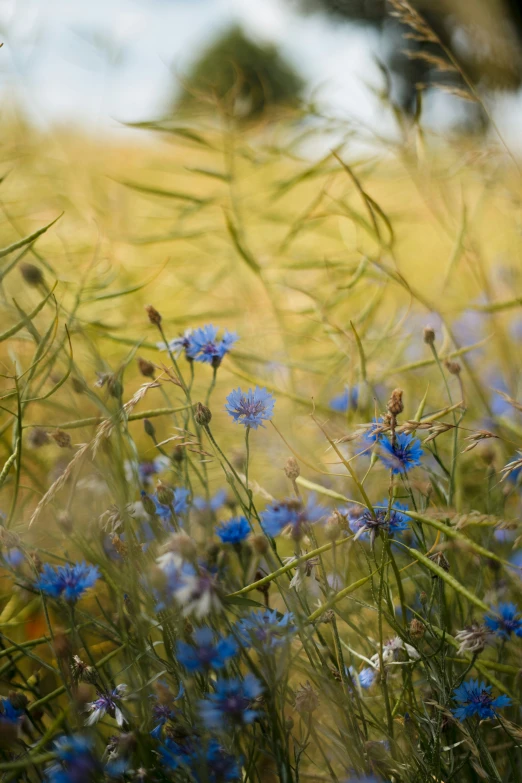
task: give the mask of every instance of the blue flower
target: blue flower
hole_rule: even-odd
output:
[[[203,327],[195,329],[188,337],[188,345],[186,348],[186,354],[187,358],[200,362],[212,364],[213,367],[218,367],[224,357],[231,349],[235,342],[239,339],[236,333],[232,333],[225,331],[221,340],[217,340],[218,328],[212,325],[207,325]]]
[[[170,705],[164,704],[156,704],[153,708],[153,719],[156,724],[152,731],[150,733],[155,739],[159,739],[161,736],[163,728],[167,722],[172,720],[176,717],[177,713]]]
[[[176,515],[181,515],[189,510],[189,504],[188,500],[191,492],[188,489],[181,487],[174,488],[173,508]],[[161,519],[165,521],[169,521],[171,517],[171,512],[169,507],[161,504],[158,499],[156,494],[151,496],[156,508],[156,515]],[[146,493],[142,492],[141,494],[143,497]]]
[[[168,459],[162,456],[150,461],[143,461],[138,464],[138,474],[141,481],[145,485],[151,482],[152,477],[164,471],[169,465]]]
[[[201,497],[194,498],[193,503],[194,507],[200,512],[209,511],[215,513],[221,509],[225,505],[227,498],[227,491],[223,489],[219,489],[209,501]]]
[[[386,467],[392,470],[392,474],[397,474],[406,473],[413,468],[421,464],[421,458],[423,454],[420,440],[410,435],[403,433],[396,434],[396,439],[394,445],[388,436],[379,439],[380,449],[379,456]]]
[[[397,533],[403,532],[409,528],[407,516],[400,512],[407,510],[408,507],[398,502],[393,503],[390,508],[388,499],[384,499],[379,506],[374,506],[374,514],[372,515],[368,508],[357,515],[351,515],[349,518],[349,524],[350,528],[355,534],[355,538],[368,537],[368,533],[373,545],[373,543],[380,532],[385,531],[391,536]]]
[[[230,658],[234,657],[238,651],[237,645],[232,637],[220,638],[215,643],[213,631],[207,626],[194,631],[195,646],[181,641],[177,645],[176,653],[179,663],[191,673],[222,669]]]
[[[12,547],[6,551],[3,555],[3,557],[7,565],[15,569],[25,561],[25,556],[22,551],[17,547]]]
[[[494,700],[491,695],[492,686],[486,686],[484,682],[481,683],[477,680],[471,680],[460,685],[453,693],[454,698],[461,706],[452,710],[453,714],[457,719],[462,721],[475,715],[482,719],[486,719],[493,718],[497,709],[511,705],[511,699],[505,695],[498,696]]]
[[[275,403],[275,398],[264,388],[259,388],[257,385],[254,390],[249,389],[247,393],[242,392],[240,388],[234,390],[228,395],[226,409],[236,423],[240,423],[247,427],[256,429],[260,426],[264,426],[262,422],[270,420],[272,416]]]
[[[54,744],[54,751],[56,755],[56,762],[46,770],[46,780],[50,783],[88,783],[97,778],[97,773],[101,771],[101,766],[94,756],[93,751],[94,741],[89,737],[78,735],[64,736],[57,739]]]
[[[225,751],[218,741],[212,738],[205,749],[201,747],[201,740],[189,738],[183,744],[179,744],[167,737],[164,742],[159,748],[162,763],[173,771],[182,765],[188,768],[196,781],[208,783],[223,783],[240,779],[241,773],[242,760],[237,760]]]
[[[18,724],[21,720],[24,714],[24,709],[16,708],[8,698],[2,698],[0,701],[1,712],[0,710],[0,723]]]
[[[163,342],[157,343],[157,347],[161,350],[168,350],[177,356],[179,356],[183,350],[186,355],[191,343],[192,329],[188,327],[182,335],[169,341],[168,345]]]
[[[349,409],[353,410],[357,410],[359,391],[357,387],[350,388],[346,387],[343,393],[332,398],[329,403],[330,408],[335,411],[342,413],[346,413]]]
[[[292,613],[279,614],[276,610],[266,610],[252,611],[249,616],[240,620],[237,626],[237,631],[243,646],[247,648],[254,646],[260,646],[264,649],[274,648],[283,645],[297,630],[293,622],[294,618]]]
[[[125,693],[128,687],[124,684],[120,684],[111,691],[103,692],[97,691],[98,698],[94,701],[86,705],[87,710],[91,713],[86,721],[86,725],[94,725],[107,714],[114,718],[120,727],[124,724],[125,719],[119,705],[121,701],[125,699]]]
[[[262,686],[253,674],[247,674],[243,680],[235,679],[227,680],[221,679],[214,682],[215,693],[207,694],[207,698],[199,702],[200,713],[205,724],[209,728],[221,729],[224,724],[241,725],[252,723],[258,717],[258,711],[252,706],[252,702],[262,693]]]
[[[239,761],[225,751],[217,740],[211,739],[208,745],[206,753],[206,777],[200,778],[197,774],[195,770],[193,770],[197,780],[207,780],[211,783],[224,783],[228,781],[235,781],[241,779],[241,772],[242,760]]]
[[[243,515],[238,517],[235,517],[223,522],[216,527],[216,533],[223,543],[232,544],[239,544],[247,538],[251,531],[248,521]]]
[[[319,520],[326,512],[325,508],[315,504],[315,498],[312,494],[307,500],[306,507],[299,499],[291,499],[279,503],[275,502],[267,506],[261,515],[261,525],[264,532],[271,537],[275,537],[286,529],[295,540],[299,540],[306,532],[308,525]]]
[[[488,615],[485,618],[485,624],[487,628],[502,639],[507,640],[513,632],[517,637],[522,637],[522,619],[516,605],[512,603],[503,603],[498,606],[498,611],[494,616]]]
[[[377,671],[371,667],[364,667],[358,674],[358,679],[360,684],[363,689],[367,689],[371,687],[375,681],[377,675]]]
[[[35,587],[53,598],[63,597],[66,601],[73,603],[77,601],[85,591],[94,585],[100,576],[98,568],[87,564],[85,562],[72,565],[68,564],[54,568],[47,563],[43,567],[40,577],[35,583]]]

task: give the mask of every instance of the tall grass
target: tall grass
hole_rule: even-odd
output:
[[[81,137],[67,130],[48,135],[6,126],[1,200],[2,372],[1,434],[2,582],[0,673],[3,695],[0,735],[2,780],[251,780],[518,781],[522,776],[520,746],[520,638],[519,600],[520,439],[520,180],[510,160],[497,145],[430,137],[418,123],[404,123],[394,140],[356,140],[355,130],[317,117],[244,130],[226,119],[186,126],[152,123],[127,143]],[[208,323],[236,332],[240,339],[213,362],[169,342]],[[265,426],[245,428],[225,411],[226,398],[236,389],[266,389],[250,413]],[[341,139],[326,155],[324,139]],[[49,570],[86,561],[71,572]]]

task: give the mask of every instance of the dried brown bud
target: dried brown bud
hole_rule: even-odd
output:
[[[296,711],[300,713],[313,713],[319,706],[320,702],[318,694],[312,687],[308,680],[305,684],[300,686],[296,693],[294,706]]]
[[[433,345],[435,340],[435,331],[433,327],[428,324],[424,329],[423,336],[424,342],[429,345]]]
[[[392,390],[391,396],[387,404],[387,409],[392,416],[397,416],[404,411],[404,407],[402,399],[403,393],[402,389],[398,389]]]
[[[32,448],[39,448],[46,445],[50,443],[49,435],[46,431],[40,428],[36,427],[30,431],[28,438],[28,445]]]
[[[291,481],[295,481],[300,475],[300,467],[295,457],[291,456],[287,460],[285,464],[284,469],[286,475]]]
[[[51,432],[51,436],[60,448],[71,448],[72,443],[71,436],[65,431],[59,429],[52,433]]]
[[[334,620],[335,616],[335,613],[333,609],[328,609],[321,615],[320,622],[323,623],[330,623]]]
[[[183,461],[184,457],[184,450],[182,446],[178,444],[173,450],[171,457],[173,461],[180,463]]]
[[[424,636],[426,628],[423,622],[416,618],[413,618],[410,623],[409,630],[410,635],[412,639],[417,640],[421,639]]]
[[[147,305],[145,308],[150,322],[155,325],[160,326],[162,319],[162,317],[158,311],[151,305]]]
[[[71,380],[73,391],[78,394],[82,394],[84,393],[86,389],[86,385],[83,380],[76,377],[73,377]]]
[[[124,559],[127,555],[128,550],[126,545],[119,536],[118,534],[114,534],[111,539],[112,545],[118,554]]]
[[[458,362],[450,360],[445,360],[444,364],[448,371],[450,373],[454,375],[459,375],[461,371],[461,366]]]
[[[123,386],[121,382],[120,378],[118,374],[113,374],[108,378],[107,383],[107,388],[111,396],[117,399],[121,398],[123,394]]]
[[[141,357],[138,357],[137,360],[139,370],[142,375],[146,377],[154,378],[155,372],[155,366],[149,361]]]
[[[20,270],[22,275],[24,279],[29,285],[34,286],[38,286],[44,283],[44,279],[43,274],[40,269],[36,266],[32,264],[28,263],[24,263],[20,265]]]
[[[428,596],[426,592],[425,591],[421,591],[419,598],[421,604],[424,608],[427,605],[428,601]]]
[[[212,418],[212,414],[209,408],[201,403],[199,402],[195,404],[194,415],[195,420],[198,425],[203,426],[208,426]]]

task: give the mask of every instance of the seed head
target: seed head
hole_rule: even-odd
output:
[[[160,504],[165,506],[169,506],[173,503],[174,499],[174,492],[172,488],[158,480],[156,487],[156,492],[158,500]]]
[[[151,305],[147,305],[145,308],[150,322],[157,326],[161,325],[162,317],[158,311]]]
[[[268,549],[268,541],[264,535],[257,534],[250,537],[249,542],[253,549],[255,553],[259,555],[265,555]]]
[[[209,408],[201,403],[199,402],[195,404],[194,417],[197,424],[201,426],[208,426],[212,418],[212,414]]]
[[[450,566],[449,562],[443,552],[435,552],[434,554],[429,556],[429,559],[436,564],[445,571],[449,573]]]
[[[402,413],[404,409],[404,405],[402,399],[403,393],[402,389],[398,388],[392,391],[391,396],[387,404],[387,409],[390,414],[395,417]]]
[[[146,377],[154,378],[155,372],[155,366],[149,361],[141,357],[138,357],[137,360],[139,370],[142,375]]]
[[[424,623],[416,618],[413,618],[410,623],[409,630],[411,638],[415,640],[419,640],[424,637],[425,631],[425,627]]]
[[[146,433],[149,437],[154,438],[155,436],[155,429],[150,419],[145,418],[143,422],[145,434]]]
[[[156,516],[156,507],[151,497],[144,492],[141,495],[141,499],[143,507],[146,513],[152,516]]]

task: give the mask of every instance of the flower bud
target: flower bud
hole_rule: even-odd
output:
[[[51,432],[51,437],[55,440],[56,444],[61,448],[71,448],[72,443],[71,436],[66,432],[59,429],[52,433]]]
[[[174,492],[172,488],[158,480],[156,486],[156,493],[158,500],[160,504],[165,506],[169,506],[173,503],[174,497]]]
[[[162,317],[158,311],[151,305],[147,305],[145,308],[150,322],[155,325],[160,326],[162,319]]]
[[[141,499],[143,507],[146,513],[152,516],[156,516],[156,507],[152,498],[143,491],[142,491],[141,495]]]
[[[300,475],[300,467],[295,457],[291,456],[287,460],[285,464],[284,469],[286,475],[291,481],[295,481]]]
[[[44,279],[43,274],[40,269],[36,266],[32,264],[28,263],[24,263],[20,265],[20,269],[22,276],[27,283],[32,286],[38,286],[44,283]]]
[[[209,408],[201,403],[199,402],[195,404],[194,417],[197,424],[201,426],[208,426],[212,418],[212,414]]]
[[[145,432],[149,437],[154,438],[155,436],[155,429],[150,419],[144,419],[143,423]]]
[[[461,366],[458,362],[450,360],[445,360],[445,362],[444,363],[449,373],[453,374],[454,375],[459,375],[461,371]]]
[[[404,405],[402,399],[403,393],[402,389],[398,388],[392,391],[391,396],[387,404],[387,409],[392,416],[397,416],[404,411]]]
[[[435,341],[435,331],[433,327],[428,324],[424,329],[423,336],[424,342],[429,345],[433,345]]]
[[[142,375],[146,377],[154,378],[155,372],[155,366],[149,361],[141,357],[138,357],[137,360],[139,370]]]
[[[49,435],[46,431],[38,427],[34,427],[30,432],[28,438],[28,445],[32,448],[39,448],[46,445],[50,443]]]
[[[339,515],[335,510],[327,520],[324,529],[326,538],[330,541],[334,541],[338,539],[341,533],[341,526],[340,522]]]
[[[248,541],[255,553],[259,555],[264,555],[268,550],[268,542],[266,536],[260,534],[256,534],[249,537]]]
[[[417,640],[421,639],[425,633],[425,625],[421,621],[416,618],[413,618],[410,623],[409,630],[410,635],[412,639]]]

